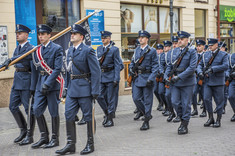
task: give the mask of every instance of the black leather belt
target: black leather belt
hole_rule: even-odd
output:
[[[16,72],[32,72],[27,68],[16,68]]]
[[[101,67],[101,72],[108,72],[113,70],[115,68],[113,67]]]
[[[40,71],[40,73],[42,76],[49,75],[46,71]]]
[[[89,78],[91,75],[90,73],[84,73],[86,74],[74,75],[72,74],[70,75],[72,80],[75,79]]]
[[[137,70],[138,74],[140,74],[151,73],[151,70],[139,70],[141,69]]]

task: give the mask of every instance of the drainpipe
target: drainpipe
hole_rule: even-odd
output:
[[[220,0],[217,0],[217,37],[219,40],[220,42]]]

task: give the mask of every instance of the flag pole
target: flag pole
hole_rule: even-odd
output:
[[[36,51],[36,49],[41,45],[38,45],[36,46],[32,49],[24,54],[18,58],[12,61],[9,65],[10,66],[16,63],[22,59],[26,57],[35,51]],[[53,41],[60,37],[71,30],[71,27],[70,26],[68,27],[57,34],[50,38],[51,41]],[[101,10],[95,10],[95,11],[88,15],[82,19],[76,22],[75,24],[80,24],[86,20],[90,17],[94,15],[94,14],[99,12]],[[3,67],[1,69],[0,67],[0,72],[5,70],[7,68]]]

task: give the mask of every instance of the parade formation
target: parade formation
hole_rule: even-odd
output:
[[[51,148],[59,146],[59,136],[60,124],[59,107],[62,98],[65,98],[65,111],[67,142],[64,148],[54,152],[61,155],[76,152],[76,127],[75,123],[79,109],[80,109],[83,115],[82,122],[87,125],[87,143],[84,149],[79,153],[82,155],[90,153],[95,150],[94,136],[96,127],[95,124],[101,124],[105,128],[115,126],[115,114],[118,104],[118,97],[120,77],[120,73],[124,67],[119,49],[111,39],[112,33],[106,30],[100,32],[103,45],[99,46],[96,50],[84,43],[85,35],[89,33],[83,26],[77,24],[71,25],[71,35],[70,40],[71,44],[65,57],[67,61],[63,61],[63,48],[59,45],[50,40],[51,36],[52,30],[48,25],[42,24],[37,26],[37,34],[40,45],[36,47],[36,51],[14,64],[15,70],[13,85],[11,91],[9,108],[20,130],[20,135],[12,142],[17,143],[21,146],[31,144],[32,149],[41,148]],[[212,127],[217,128],[222,126],[221,119],[225,112],[225,108],[228,100],[234,112],[231,121],[235,123],[235,54],[227,52],[226,44],[215,38],[208,38],[207,41],[190,39],[190,33],[183,31],[178,31],[177,36],[173,36],[161,44],[156,42],[149,46],[151,34],[144,30],[139,30],[136,42],[136,47],[128,70],[129,76],[127,80],[128,85],[132,87],[132,95],[133,101],[136,107],[134,120],[143,120],[142,126],[138,127],[141,131],[145,131],[151,128],[151,126],[158,123],[149,123],[153,117],[152,113],[153,99],[155,94],[158,102],[158,106],[157,110],[162,111],[163,116],[167,117],[166,122],[180,122],[177,132],[180,135],[187,134],[190,130],[189,124],[191,116],[198,116],[198,96],[203,110],[199,117],[208,117],[208,120],[205,119],[204,127]],[[19,44],[15,49],[13,56],[5,61],[0,68],[8,69],[11,62],[34,48],[28,41],[28,35],[31,30],[27,26],[17,23],[15,32],[16,34],[16,39]],[[104,119],[102,123],[96,123],[94,113],[94,109],[96,100],[104,113]],[[43,115],[47,107],[51,116],[51,139],[49,139],[49,132],[44,115]],[[35,126],[36,120],[41,135],[40,140],[36,142],[33,138]],[[22,103],[27,117],[27,122],[19,108]],[[63,63],[65,67],[65,77],[61,73]],[[213,109],[212,99],[217,107]],[[215,119],[214,117],[215,112],[217,114]]]

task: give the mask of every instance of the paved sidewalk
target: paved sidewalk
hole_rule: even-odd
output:
[[[204,122],[206,122],[207,118],[198,118],[200,117],[191,118],[189,126],[189,134],[180,136],[177,133],[177,129],[180,123],[166,123],[166,117],[162,116],[161,112],[157,111],[156,110],[157,103],[155,98],[152,114],[153,118],[150,122],[150,130],[142,132],[139,129],[143,121],[133,121],[134,116],[133,112],[135,108],[134,104],[130,95],[126,96],[120,96],[118,109],[114,121],[116,126],[109,128],[104,128],[102,125],[103,115],[98,103],[96,107],[97,131],[95,137],[95,152],[88,155],[93,156],[170,156],[235,156],[235,123],[230,122],[230,119],[233,113],[229,104],[226,108],[226,114],[222,116],[222,128],[203,127]],[[24,146],[22,147],[12,142],[19,135],[19,130],[8,108],[0,108],[0,156],[46,156],[55,155],[55,150],[63,148],[66,143],[66,134],[64,112],[64,105],[60,104],[60,111],[61,122],[60,131],[60,146],[52,149],[31,149],[31,145]],[[77,136],[76,153],[73,155],[79,155],[80,151],[85,147],[86,141],[86,125],[81,126],[77,126]],[[38,141],[40,135],[37,125],[35,129],[34,141]],[[46,111],[46,118],[48,123],[49,131],[51,131],[51,126],[49,114]],[[79,113],[80,119],[81,117],[81,113]]]

